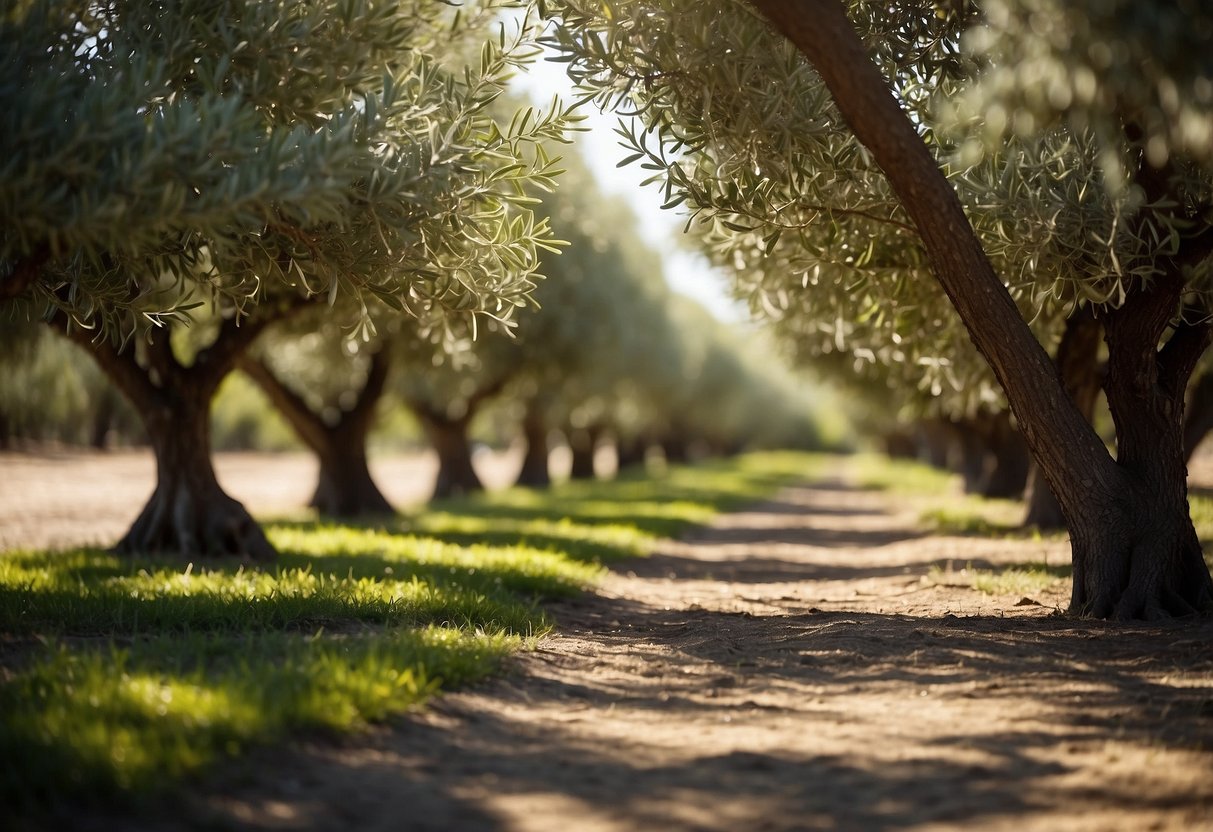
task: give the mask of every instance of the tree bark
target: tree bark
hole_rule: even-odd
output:
[[[1098,357],[1103,327],[1087,305],[1073,313],[1067,322],[1057,350],[1056,361],[1065,389],[1088,422],[1093,421],[1095,407],[1102,384],[1098,364]],[[1024,525],[1046,530],[1065,529],[1065,519],[1059,503],[1044,478],[1039,467],[1034,462],[1030,468],[1028,482],[1025,494],[1026,510]]]
[[[234,556],[252,560],[272,560],[277,554],[247,510],[223,491],[215,476],[210,453],[210,404],[216,390],[241,353],[264,327],[265,321],[224,322],[213,345],[199,352],[193,365],[185,368],[173,356],[167,329],[156,329],[148,334],[146,367],[137,363],[131,350],[119,353],[108,340],[95,340],[91,333],[69,325],[60,314],[51,323],[87,351],[133,405],[144,423],[156,459],[157,483],[154,492],[128,532],[114,548],[121,554],[173,553],[181,557]]]
[[[1105,391],[1116,428],[1118,465],[1126,474],[1121,506],[1110,506],[1100,526],[1071,528],[1074,574],[1071,608],[1104,617],[1149,619],[1195,612],[1213,606],[1213,584],[1190,516],[1182,429],[1185,388],[1196,363],[1211,337],[1209,323],[1179,324],[1162,349],[1157,347],[1174,314],[1183,290],[1183,276],[1173,272],[1157,276],[1148,287],[1138,287],[1126,305],[1105,315],[1105,334],[1109,355]]]
[[[982,418],[980,429],[983,435],[987,457],[984,478],[977,493],[987,498],[1016,499],[1022,496],[1026,487],[1030,464],[1030,456],[1021,436],[1012,423],[1009,412],[1003,410]]]
[[[668,464],[686,464],[690,462],[690,454],[688,443],[680,436],[670,432],[663,436],[659,443],[663,451],[665,459]]]
[[[439,467],[432,499],[444,499],[483,491],[483,486],[472,464],[471,446],[468,437],[468,429],[471,418],[470,413],[458,418],[450,418],[431,409],[423,409],[416,412],[428,438],[438,457]]]
[[[628,437],[617,437],[616,442],[617,470],[621,472],[632,470],[643,470],[647,460],[648,444],[647,440],[639,436],[630,436]]]
[[[912,434],[904,430],[894,430],[885,433],[882,437],[885,455],[894,459],[903,459],[914,460],[917,455],[917,445]]]
[[[602,428],[598,426],[591,426],[581,429],[570,429],[567,434],[569,444],[572,455],[572,464],[570,472],[570,480],[591,480],[596,477],[595,462],[595,454],[602,432]]]
[[[548,429],[545,419],[542,405],[532,400],[527,403],[522,425],[522,429],[525,448],[522,466],[516,481],[517,485],[526,487],[543,488],[550,486],[551,482],[549,459]]]
[[[88,440],[89,446],[98,451],[105,451],[109,444],[109,438],[114,422],[117,404],[114,398],[117,394],[109,387],[97,393],[92,402],[93,407],[89,424],[89,435]]]
[[[750,0],[814,64],[848,125],[877,161],[920,234],[934,274],[1003,389],[1036,462],[1060,503],[1070,529],[1075,570],[1072,612],[1126,618],[1181,614],[1213,605],[1213,582],[1200,554],[1186,504],[1181,445],[1182,390],[1177,408],[1172,395],[1175,382],[1189,373],[1204,346],[1193,332],[1176,332],[1161,351],[1156,348],[1178,303],[1178,292],[1160,298],[1157,280],[1108,318],[1108,344],[1117,357],[1109,360],[1109,404],[1114,397],[1120,458],[1115,462],[1065,391],[1056,368],[1036,340],[988,260],[954,192],[868,54],[838,0]],[[1131,398],[1145,394],[1134,415]],[[1149,434],[1149,427],[1162,431],[1155,442]]]
[[[368,437],[374,423],[376,408],[383,394],[390,366],[388,350],[382,348],[372,356],[367,379],[353,406],[340,414],[336,422],[330,424],[308,406],[307,402],[276,376],[264,362],[246,356],[239,365],[262,389],[275,407],[286,419],[296,434],[316,455],[319,463],[318,482],[309,504],[323,515],[346,518],[393,514],[394,510],[374,481],[369,469],[366,447]]]

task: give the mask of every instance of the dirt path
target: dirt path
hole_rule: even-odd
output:
[[[195,796],[189,815],[210,814],[219,825],[263,829],[604,831],[619,830],[1190,830],[1213,829],[1213,622],[1127,627],[1072,621],[1049,613],[1065,601],[1062,588],[1029,599],[981,595],[930,570],[947,562],[981,565],[1067,557],[1065,543],[920,537],[888,496],[852,489],[841,471],[835,479],[787,490],[766,504],[735,514],[609,579],[599,594],[554,607],[561,629],[502,678],[473,691],[444,696],[431,710],[339,744],[306,742],[263,753]]]
[[[151,494],[155,484],[155,461],[149,449],[139,449],[94,453],[74,450],[31,453],[0,452],[0,551],[19,548],[63,548],[82,545],[109,546],[121,538]],[[225,489],[258,516],[290,515],[306,504],[315,487],[318,467],[314,455],[307,453],[219,453],[214,454],[217,477]],[[371,462],[372,471],[385,496],[394,506],[404,507],[425,501],[432,491],[438,463],[432,454],[383,455]],[[476,455],[477,470],[488,487],[501,487],[512,481],[518,466],[518,453],[485,452]]]

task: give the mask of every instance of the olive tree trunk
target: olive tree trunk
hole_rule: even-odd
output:
[[[880,166],[919,233],[934,274],[1003,389],[1034,458],[1059,501],[1071,535],[1075,576],[1070,611],[1102,617],[1153,618],[1213,607],[1213,581],[1203,560],[1188,511],[1181,428],[1184,387],[1211,334],[1208,324],[1180,324],[1159,350],[1160,341],[1178,308],[1183,279],[1171,270],[1144,288],[1139,286],[1106,323],[1110,355],[1107,394],[1117,428],[1118,457],[1115,461],[1065,390],[1056,368],[1027,325],[991,265],[955,193],[865,49],[839,0],[750,0],[816,67],[844,119]],[[1143,180],[1144,165],[1137,178],[1152,205],[1159,189]],[[1178,262],[1194,257],[1181,238]]]
[[[210,449],[210,403],[221,381],[233,369],[238,358],[268,322],[268,318],[224,321],[213,344],[198,353],[192,365],[183,366],[172,353],[168,328],[155,328],[147,334],[145,364],[138,363],[131,348],[120,353],[109,340],[95,340],[90,332],[69,325],[60,315],[51,324],[88,352],[134,407],[142,420],[155,456],[157,481],[151,497],[115,550],[124,554],[170,553],[181,557],[234,556],[252,560],[270,560],[277,554],[245,507],[223,491],[214,473]]]
[[[525,444],[523,463],[515,483],[520,486],[536,488],[545,488],[551,484],[549,461],[550,452],[548,440],[548,429],[542,404],[532,399],[527,402],[522,424],[522,431]]]
[[[646,464],[649,444],[646,438],[636,435],[631,436],[617,436],[616,443],[617,471],[624,472],[630,470],[642,470]]]
[[[915,430],[919,460],[937,469],[946,469],[951,467],[951,461],[954,436],[948,423],[938,418],[920,420]]]
[[[595,453],[604,429],[600,426],[592,425],[585,428],[568,430],[567,435],[572,455],[572,463],[570,473],[570,480],[591,480],[596,477],[595,462]]]
[[[987,441],[991,460],[982,492],[985,497],[1004,499],[1017,499],[1023,496],[1026,489],[1031,460],[1026,443],[1011,421],[1009,412],[1001,411],[993,416],[987,427],[988,431]]]
[[[374,481],[369,469],[367,454],[367,441],[374,424],[376,408],[383,395],[390,365],[387,349],[381,349],[372,356],[366,380],[352,407],[341,412],[335,422],[329,423],[309,406],[306,401],[286,384],[262,361],[246,356],[240,363],[241,369],[260,386],[300,439],[316,456],[319,464],[318,481],[309,505],[323,515],[346,518],[392,514],[394,510]]]
[[[439,467],[432,499],[444,499],[483,491],[483,485],[473,466],[471,446],[468,435],[470,416],[466,415],[458,418],[452,418],[428,409],[416,410],[421,426],[438,457]]]
[[[1088,422],[1092,422],[1099,392],[1102,386],[1098,364],[1098,356],[1103,328],[1089,307],[1083,306],[1068,319],[1057,350],[1056,361],[1065,389]],[[1065,518],[1059,502],[1048,485],[1039,466],[1032,463],[1025,495],[1026,509],[1024,524],[1046,530],[1065,529]]]

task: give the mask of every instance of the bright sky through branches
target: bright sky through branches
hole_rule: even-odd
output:
[[[604,191],[623,196],[638,216],[641,230],[647,242],[662,253],[667,281],[674,290],[694,298],[708,308],[717,318],[727,321],[741,321],[749,318],[745,308],[729,295],[726,276],[712,268],[706,259],[683,246],[681,240],[686,215],[677,210],[660,209],[661,193],[655,184],[642,189],[640,183],[651,174],[637,163],[619,168],[617,164],[626,154],[620,147],[614,130],[620,117],[611,113],[602,113],[589,104],[582,111],[586,118],[582,125],[588,129],[574,137]],[[539,60],[529,66],[527,73],[518,73],[516,81],[518,91],[529,97],[536,106],[547,106],[555,93],[565,100],[572,99],[572,87],[565,74],[564,64]]]

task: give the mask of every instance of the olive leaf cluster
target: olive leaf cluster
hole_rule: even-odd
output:
[[[1186,156],[1206,164],[1213,160],[1213,56],[1208,47],[1213,40],[1213,10],[1203,0],[1181,0],[1160,4],[1137,3],[1126,0],[983,0],[981,22],[966,33],[964,47],[983,64],[982,81],[955,98],[953,105],[963,116],[980,114],[986,138],[998,142],[1006,132],[1029,137],[1063,122],[1078,131],[1090,130],[1102,141],[1105,165],[1122,179],[1126,172],[1118,147],[1126,118],[1139,128],[1150,163],[1160,168],[1171,156]]]
[[[569,74],[597,104],[635,114],[641,123],[620,123],[623,163],[640,163],[664,187],[664,206],[688,213],[687,229],[713,261],[733,273],[735,289],[805,357],[842,352],[851,364],[962,411],[1000,402],[1001,395],[934,279],[917,235],[872,159],[847,128],[819,77],[796,50],[741,1],[630,0],[602,3],[562,0],[545,4],[563,22],[546,41],[569,65]],[[973,4],[882,3],[848,2],[850,17],[897,97],[954,186],[995,268],[1045,344],[1057,337],[1064,319],[1079,302],[1122,304],[1135,282],[1153,279],[1156,259],[1174,248],[1177,229],[1171,203],[1148,204],[1139,189],[1104,187],[1105,145],[1093,118],[1085,124],[1040,121],[1021,134],[999,129],[993,142],[987,110],[954,107],[989,78],[1025,60],[1019,53],[974,49],[975,32],[992,24]],[[1194,170],[1185,187],[1186,200],[1199,203],[1209,191],[1202,174]],[[1122,136],[1116,150],[1126,157],[1131,149]]]
[[[202,301],[239,315],[284,296],[385,304],[418,317],[429,327],[482,315],[507,320],[533,289],[538,250],[555,244],[546,222],[533,216],[531,190],[550,188],[558,169],[537,143],[561,140],[571,112],[558,102],[499,121],[489,109],[514,70],[537,55],[538,19],[520,2],[485,0],[466,12],[435,0],[255,0],[182,0],[174,3],[79,0],[20,4],[0,16],[0,287],[35,315],[62,308],[80,325],[123,336],[143,325],[180,319]],[[450,56],[478,51],[470,65],[459,65]],[[522,8],[508,22],[494,22],[502,10]]]

